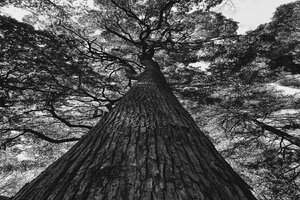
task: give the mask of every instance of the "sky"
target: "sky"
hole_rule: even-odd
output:
[[[270,22],[272,17],[278,6],[288,3],[296,1],[297,0],[227,0],[227,4],[223,5],[222,7],[218,8],[227,18],[231,18],[234,20],[239,22],[239,26],[238,33],[243,34],[247,31],[255,29],[258,25]]]
[[[258,25],[266,23],[270,21],[277,7],[283,4],[290,3],[296,0],[226,0],[227,3],[216,9],[223,13],[227,17],[239,22],[239,26],[238,33],[243,34],[247,31],[255,29]],[[6,14],[12,16],[18,20],[22,22],[22,17],[29,13],[16,8],[10,7],[11,8],[0,9],[1,13]],[[88,0],[88,3],[91,3],[92,0]]]

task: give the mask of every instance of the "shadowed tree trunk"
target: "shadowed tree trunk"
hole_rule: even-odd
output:
[[[0,195],[0,200],[10,200],[10,197],[8,197]]]
[[[96,126],[63,156],[51,165],[30,183],[25,185],[15,196],[12,200],[109,200],[113,199],[122,200],[154,199],[175,200],[256,200],[250,191],[250,187],[239,177],[220,155],[206,136],[200,131],[190,115],[181,105],[168,86],[164,77],[160,71],[158,64],[148,57],[143,60],[146,69],[139,77],[137,83],[130,90],[115,106],[107,116],[102,119]]]

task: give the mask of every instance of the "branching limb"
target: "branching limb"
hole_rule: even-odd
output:
[[[241,113],[237,111],[235,111],[231,109],[227,109],[228,113],[229,116],[226,117],[226,121],[228,121],[228,118],[232,118],[231,121],[234,120],[238,122],[239,125],[241,121],[247,122],[246,121],[254,123],[262,129],[267,131],[279,137],[288,141],[292,144],[297,146],[300,147],[300,138],[289,134],[272,126],[268,125],[257,119],[253,117],[246,113]],[[226,122],[223,122],[223,124],[226,124]]]
[[[140,45],[139,43],[131,39],[130,38],[132,37],[129,37],[129,38],[123,35],[116,31],[112,29],[107,26],[105,26],[105,29],[111,33],[130,43],[134,45],[135,46],[139,47]]]
[[[91,129],[92,127],[93,126],[83,125],[73,124],[68,121],[62,117],[58,115],[55,111],[55,109],[53,105],[52,106],[51,104],[50,109],[45,109],[50,112],[52,116],[53,117],[63,123],[69,127],[74,128],[82,128]]]
[[[27,133],[30,133],[41,139],[51,143],[57,144],[61,143],[70,142],[78,141],[80,138],[73,137],[71,138],[59,139],[55,139],[51,138],[40,132],[32,129],[27,128],[21,129],[23,128],[16,128],[14,129],[5,129],[6,133],[8,131],[17,131],[21,132],[21,133],[14,137],[8,138],[3,140],[5,141],[1,144],[1,147],[5,148],[6,145],[10,143],[14,140]]]
[[[139,24],[147,27],[148,25],[136,15],[133,11],[128,8],[125,8],[125,7],[118,4],[117,1],[113,0],[111,0],[111,1],[116,7],[120,9],[129,17],[137,21]]]
[[[5,149],[7,144],[11,143],[12,141],[16,139],[25,134],[25,132],[21,133],[13,137],[4,139],[4,142],[1,143],[0,148],[0,149],[3,148]],[[11,131],[9,130],[5,130],[5,132]]]
[[[166,4],[160,11],[159,15],[159,19],[157,25],[153,30],[157,30],[161,28],[163,22],[166,22],[167,18],[168,15],[165,15],[164,17],[165,12],[169,9],[175,4],[181,2],[178,0],[174,0],[176,1],[171,1]]]
[[[51,143],[55,143],[56,144],[68,142],[78,141],[80,138],[73,137],[71,138],[59,139],[55,139],[51,138],[40,132],[36,131],[32,129],[23,129],[24,133],[29,133],[33,134],[39,138]]]
[[[68,127],[77,128],[83,128],[92,129],[92,126],[84,125],[73,124],[67,120],[60,116],[56,113],[55,108],[52,102],[54,97],[52,97],[52,99],[50,101],[46,102],[46,106],[49,107],[44,110],[46,110],[51,114],[53,118],[57,119],[61,122],[68,126]]]
[[[259,126],[265,130],[266,130],[284,139],[285,139],[291,143],[298,146],[299,148],[300,146],[300,138],[293,136],[285,132],[268,125],[255,119],[248,117],[248,119],[249,119]]]

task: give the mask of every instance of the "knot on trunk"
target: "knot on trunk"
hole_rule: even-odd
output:
[[[161,88],[163,88],[167,87],[167,83],[161,71],[160,70],[159,64],[149,57],[144,57],[141,61],[141,62],[145,67],[145,71],[141,73],[137,83],[139,85],[147,85],[151,84],[151,85],[155,84],[157,86]]]
[[[139,58],[142,62],[142,60],[151,59],[152,59],[152,58],[154,55],[154,47],[151,47],[147,49],[147,47],[144,47],[141,55],[139,55]]]

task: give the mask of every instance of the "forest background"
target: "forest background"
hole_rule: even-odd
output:
[[[253,187],[258,199],[287,200],[300,199],[300,140],[299,136],[300,124],[300,2],[296,1],[279,6],[269,23],[259,25],[255,30],[241,34],[237,33],[238,23],[220,13],[222,6],[229,5],[232,1],[213,0],[209,1],[189,1],[187,8],[181,7],[173,12],[182,12],[182,16],[171,22],[172,26],[165,28],[165,32],[153,33],[153,45],[156,49],[155,59],[164,67],[163,71],[177,96],[199,125],[234,169]],[[1,7],[12,5],[28,11],[22,22],[3,15],[0,16],[0,65],[0,154],[0,195],[12,196],[25,184],[68,150],[79,138],[90,130],[112,107],[134,83],[125,77],[124,63],[131,64],[137,71],[143,68],[136,61],[137,53],[133,44],[135,24],[119,16],[114,19],[108,19],[103,23],[101,13],[108,11],[104,1],[94,1],[91,7],[86,1],[49,1],[24,1],[12,0],[0,3]],[[155,12],[155,1],[141,1],[131,1],[150,8]],[[123,1],[116,1],[122,9]],[[163,38],[155,38],[158,34]]]

